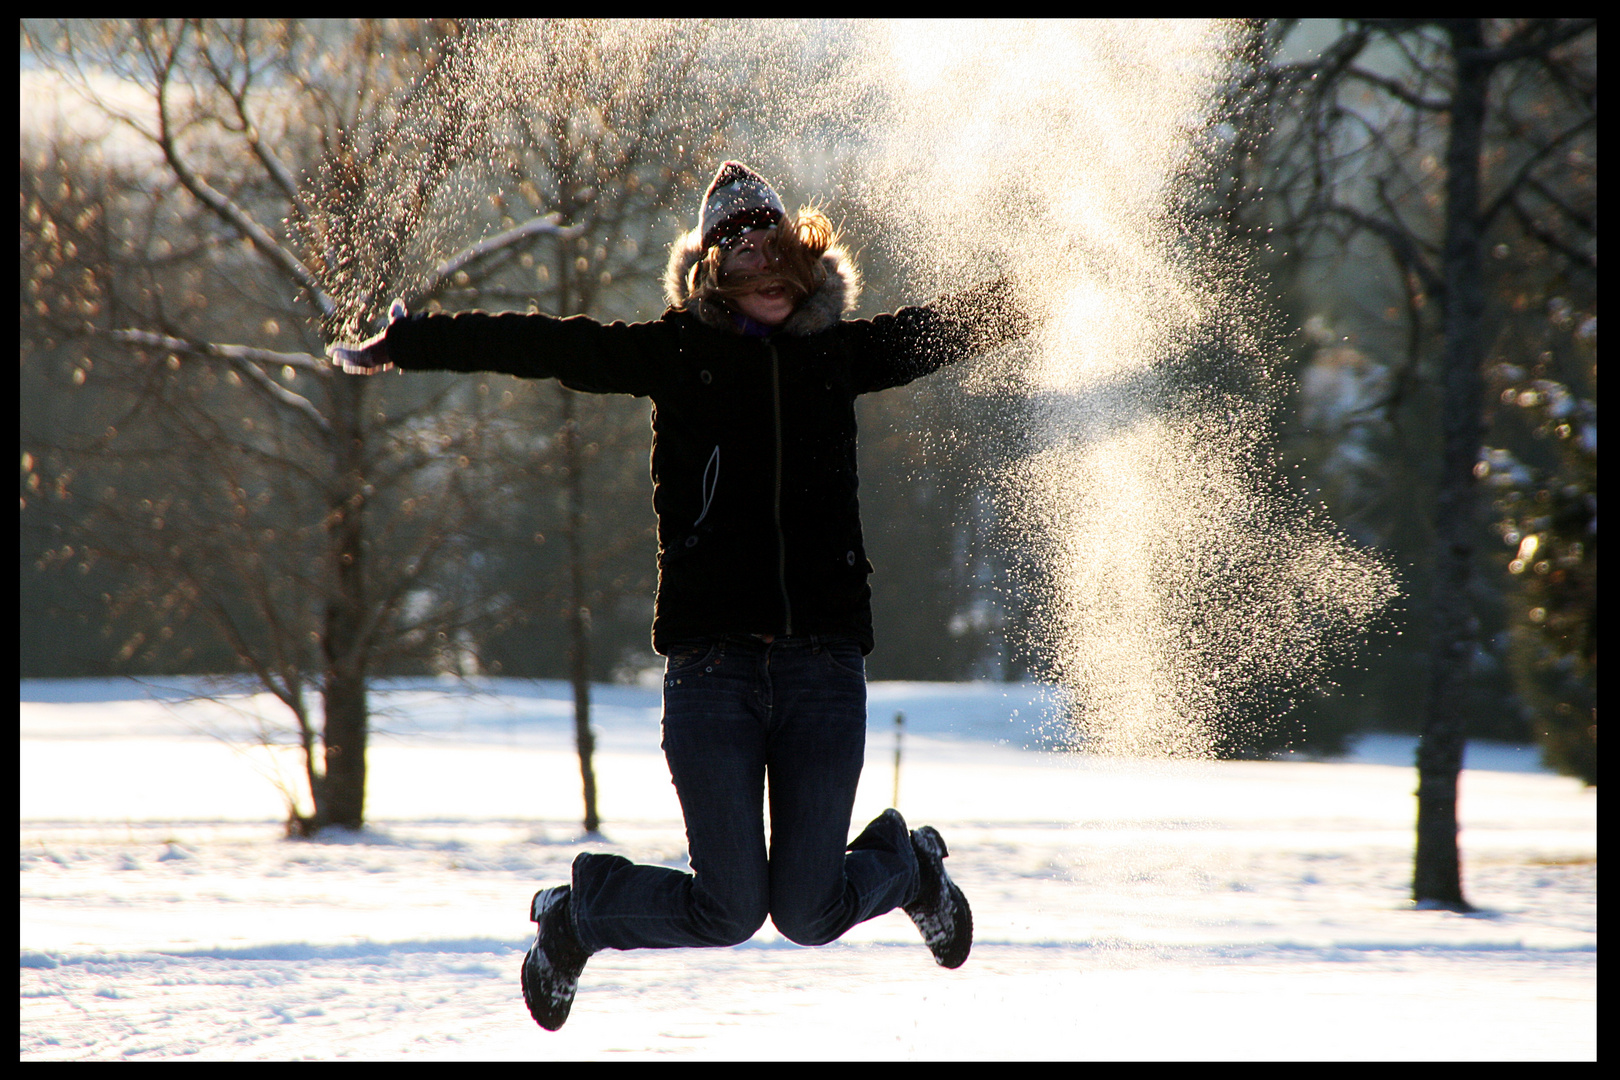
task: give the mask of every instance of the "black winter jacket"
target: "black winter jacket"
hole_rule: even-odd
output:
[[[498,372],[526,378],[554,377],[575,391],[645,395],[653,400],[651,472],[658,525],[658,583],[652,639],[661,654],[675,641],[733,633],[852,636],[870,653],[873,641],[867,559],[859,516],[855,400],[858,395],[908,383],[962,357],[998,346],[1023,332],[1025,322],[1004,282],[991,282],[942,300],[865,320],[799,318],[767,337],[744,336],[713,308],[671,309],[655,322],[603,324],[587,317],[470,313],[410,317],[392,325],[387,336],[388,355],[398,368]],[[841,287],[837,305],[849,306],[853,273],[836,274],[846,256],[835,250],[828,257]]]

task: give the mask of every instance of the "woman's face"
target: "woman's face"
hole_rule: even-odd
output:
[[[747,317],[767,326],[777,327],[792,314],[795,304],[789,288],[780,279],[768,279],[761,288],[738,297],[735,302],[739,310]],[[723,248],[722,273],[762,273],[770,268],[770,259],[765,246],[772,235],[770,230],[753,230],[727,241]]]

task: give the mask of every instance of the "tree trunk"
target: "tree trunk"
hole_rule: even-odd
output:
[[[1457,818],[1458,781],[1462,763],[1476,629],[1470,601],[1470,581],[1477,522],[1474,468],[1479,455],[1482,431],[1485,288],[1483,279],[1480,204],[1480,160],[1490,66],[1479,55],[1483,40],[1478,20],[1456,20],[1449,27],[1457,77],[1451,102],[1446,181],[1442,379],[1443,460],[1436,507],[1435,596],[1432,609],[1429,694],[1418,758],[1418,816],[1413,898],[1420,905],[1470,911],[1462,891]]]
[[[593,763],[594,739],[590,725],[589,641],[591,615],[587,603],[583,548],[583,457],[580,446],[574,392],[559,386],[563,404],[563,450],[568,483],[566,520],[570,567],[569,618],[570,636],[569,663],[575,710],[576,742],[582,779],[584,806],[583,829],[588,833],[598,832],[600,824],[597,808],[597,794]]]
[[[364,491],[362,412],[364,379],[340,377],[334,390],[335,490],[326,525],[335,578],[326,605],[324,633],[324,778],[315,794],[315,828],[335,825],[357,830],[363,826],[368,718],[365,652],[361,638],[366,610],[362,551]]]

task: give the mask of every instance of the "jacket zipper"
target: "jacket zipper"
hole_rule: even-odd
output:
[[[773,511],[778,547],[778,569],[779,585],[784,608],[784,636],[789,637],[793,636],[791,605],[786,580],[786,564],[785,535],[782,528],[781,505],[783,474],[783,448],[779,361],[778,353],[773,343],[766,341],[770,352],[772,371],[773,411],[775,426],[775,473],[773,497]]]

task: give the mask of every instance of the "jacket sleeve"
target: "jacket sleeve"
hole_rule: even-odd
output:
[[[964,358],[995,349],[1029,333],[1031,319],[1016,298],[1011,280],[1003,278],[980,284],[925,305],[909,307],[868,320],[854,320],[841,324],[851,359],[853,381],[857,394],[903,385]]]
[[[388,355],[396,367],[407,370],[489,371],[525,378],[556,378],[571,389],[595,393],[624,393],[641,396],[655,394],[677,348],[674,328],[666,323],[604,324],[584,316],[561,318],[541,314],[464,312],[452,315],[415,315],[391,324],[386,338]]]

